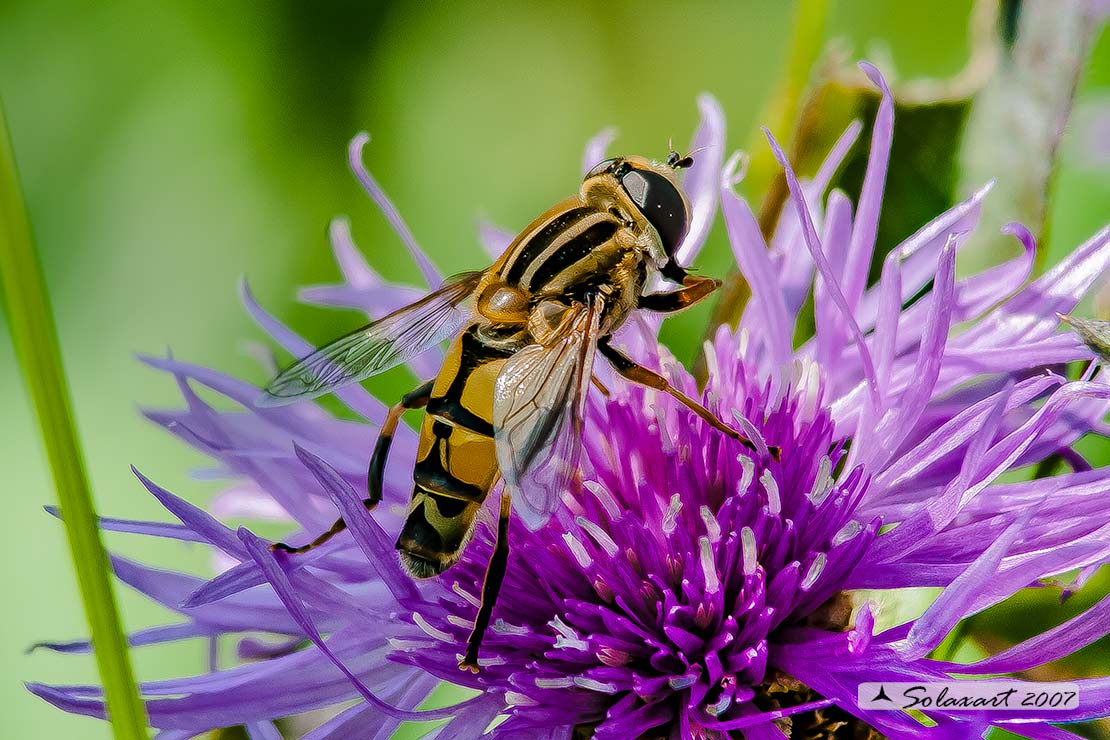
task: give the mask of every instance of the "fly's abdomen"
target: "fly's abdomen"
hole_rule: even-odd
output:
[[[440,574],[459,560],[471,533],[476,515],[481,504],[449,497],[424,489],[418,483],[414,489],[412,500],[407,518],[396,545],[404,568],[415,578],[428,578]]]
[[[486,496],[499,479],[492,423],[493,386],[504,362],[511,353],[483,343],[475,327],[470,327],[453,342],[433,389],[422,424],[414,475],[414,490],[408,516],[397,543],[403,563],[409,572],[416,577],[430,577],[442,572],[458,561],[471,534],[475,518]]]

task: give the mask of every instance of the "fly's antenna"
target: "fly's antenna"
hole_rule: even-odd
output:
[[[665,161],[667,165],[676,170],[688,168],[692,166],[694,162],[694,155],[706,149],[708,147],[699,147],[682,156],[673,148],[673,138],[668,140],[668,147],[669,153]]]
[[[689,168],[694,162],[694,155],[695,155],[710,148],[707,146],[700,146],[687,153],[675,166],[677,168]]]

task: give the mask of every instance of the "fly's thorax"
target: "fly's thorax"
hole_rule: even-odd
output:
[[[598,250],[586,264],[578,264],[574,270],[568,269],[559,280],[549,283],[544,294],[536,297],[534,306],[528,318],[527,333],[534,343],[549,345],[565,334],[566,323],[574,318],[573,306],[591,303],[595,297],[601,298],[604,307],[598,329],[604,335],[617,330],[636,307],[647,280],[647,263],[643,252],[619,237],[612,241],[608,249]]]
[[[587,205],[579,193],[551,207],[522,230],[487,273],[486,283],[500,282],[519,287],[527,287],[523,282],[523,274],[554,241],[581,227],[584,219],[597,214],[594,208]]]
[[[625,230],[632,236],[633,240],[639,242],[652,237],[650,225],[633,201],[611,174],[606,173],[584,180],[581,190],[581,197],[589,207],[599,212],[606,213],[618,221]]]
[[[609,284],[612,290],[606,301],[602,324],[603,333],[609,334],[618,330],[637,306],[647,281],[647,265],[641,252],[630,250],[625,252],[623,257],[609,272]]]
[[[610,214],[614,218],[621,222],[626,241],[640,251],[658,268],[667,262],[667,256],[662,242],[657,232],[642,212],[625,192],[615,182],[611,176],[606,176],[602,181],[593,183],[588,190],[584,188],[584,195],[588,202]]]
[[[538,300],[554,295],[566,296],[581,301],[596,291],[595,286],[612,281],[614,270],[632,254],[635,259],[645,260],[646,251],[642,248],[642,237],[637,237],[632,230],[619,225],[615,219],[607,219],[603,222],[608,228],[604,230],[596,227],[594,234],[600,233],[605,238],[587,242],[584,238],[569,246],[565,251],[552,257],[542,269],[535,271],[536,278],[533,282],[533,295]]]

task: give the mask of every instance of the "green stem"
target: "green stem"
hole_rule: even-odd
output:
[[[18,180],[6,119],[0,104],[0,277],[13,343],[38,414],[39,422],[64,518],[65,529],[90,629],[100,676],[105,688],[107,711],[117,740],[136,740],[147,737],[145,712],[138,694],[109,577],[108,560],[97,528],[91,494],[72,416],[55,327]]]
[[[829,11],[829,0],[798,0],[793,21],[789,52],[784,71],[762,110],[758,122],[765,125],[782,145],[789,151],[796,147],[795,136],[801,107],[814,67],[822,52]],[[742,187],[751,202],[762,202],[760,214],[761,222],[767,220],[766,214],[777,208],[785,199],[786,191],[785,182],[761,128],[757,126],[752,133],[748,148],[749,163]],[[717,302],[705,332],[705,338],[711,338],[718,326],[726,323],[734,327],[751,295],[749,287],[739,272],[733,269],[718,294]],[[694,373],[700,384],[705,381],[707,374],[704,357],[699,354],[694,366]]]
[[[764,108],[759,121],[769,129],[784,147],[789,147],[792,142],[800,106],[811,77],[813,68],[822,51],[829,6],[828,0],[799,0],[795,13],[786,68],[783,75]],[[743,188],[753,199],[762,197],[780,170],[761,130],[757,127],[753,133],[748,149],[750,160]]]

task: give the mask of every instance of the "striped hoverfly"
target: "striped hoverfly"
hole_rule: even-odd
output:
[[[577,472],[585,398],[591,382],[604,389],[591,372],[597,352],[625,379],[669,394],[715,428],[752,450],[751,442],[655,372],[638,364],[610,343],[612,334],[638,309],[668,314],[702,301],[720,285],[719,280],[687,274],[674,257],[689,228],[690,210],[676,175],[694,161],[672,151],[662,163],[635,156],[608,159],[588,171],[578,193],[552,207],[523,230],[491,268],[454,277],[426,297],[331,342],[278,374],[266,387],[262,403],[272,405],[317,397],[401,364],[445,339],[452,339],[439,375],[406,394],[386,415],[369,462],[366,507],[372,510],[382,499],[385,464],[396,427],[405,410],[423,408],[410,508],[396,544],[404,568],[415,578],[435,577],[457,563],[472,533],[477,512],[499,479],[503,479],[495,546],[482,586],[481,604],[459,668],[478,672],[478,651],[507,567],[509,514],[514,508],[526,526],[536,530],[550,518]],[[316,547],[347,527],[341,518],[327,532],[299,548],[276,542],[273,549],[296,554]],[[665,292],[644,292],[653,271],[681,287]]]

